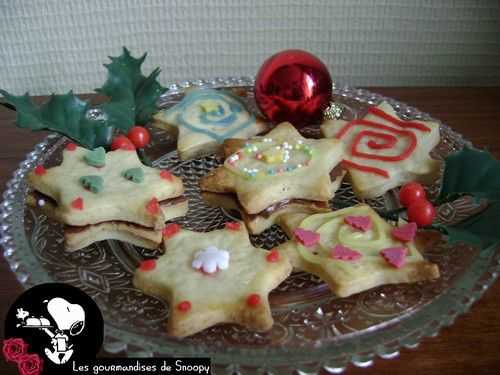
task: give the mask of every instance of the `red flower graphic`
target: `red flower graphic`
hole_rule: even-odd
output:
[[[20,375],[40,375],[43,370],[43,359],[37,354],[25,354],[19,358],[17,365],[18,365],[18,370]]]
[[[3,355],[7,362],[18,362],[19,358],[26,354],[29,346],[22,338],[11,338],[3,341]]]

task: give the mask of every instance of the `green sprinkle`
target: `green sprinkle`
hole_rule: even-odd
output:
[[[104,148],[103,147],[100,147],[88,152],[84,156],[84,160],[88,165],[99,168],[105,166],[106,153]]]
[[[144,173],[142,168],[138,167],[134,168],[132,168],[125,170],[122,174],[122,176],[126,179],[131,181],[135,183],[142,183],[144,180]]]
[[[103,189],[103,179],[101,176],[95,175],[87,175],[89,176],[84,176],[80,177],[79,181],[82,186],[86,189],[89,190],[94,193],[100,193]]]

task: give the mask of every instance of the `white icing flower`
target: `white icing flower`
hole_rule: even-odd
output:
[[[215,246],[209,246],[203,250],[196,253],[193,261],[192,262],[192,267],[199,270],[200,269],[206,273],[215,273],[218,269],[223,270],[227,269],[229,265],[229,252],[225,250],[219,249]]]

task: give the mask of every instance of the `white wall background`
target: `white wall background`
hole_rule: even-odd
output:
[[[0,87],[18,93],[28,90],[34,94],[66,91],[72,88],[77,92],[89,92],[104,81],[105,71],[102,66],[108,56],[121,54],[121,46],[126,45],[136,56],[147,50],[150,54],[145,65],[148,70],[159,65],[162,69],[160,80],[165,84],[177,80],[233,75],[254,75],[265,58],[280,50],[291,48],[305,49],[319,56],[328,66],[335,81],[359,86],[376,85],[399,86],[500,85],[500,0],[339,0],[335,1],[261,0],[210,0],[206,1],[184,0],[44,0],[0,0]]]

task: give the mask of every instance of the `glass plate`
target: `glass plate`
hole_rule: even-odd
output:
[[[155,255],[155,251],[146,250],[115,241],[96,243],[81,251],[70,253],[63,250],[62,226],[50,220],[37,210],[26,207],[26,173],[39,163],[49,166],[61,163],[61,150],[68,140],[52,134],[27,155],[7,186],[0,212],[2,219],[0,233],[5,257],[24,288],[44,282],[57,281],[75,285],[90,294],[100,306],[106,322],[104,350],[113,353],[126,352],[128,356],[210,356],[217,372],[263,373],[289,373],[294,370],[306,373],[315,373],[321,369],[331,373],[341,373],[349,363],[363,367],[371,365],[375,357],[390,358],[397,356],[401,346],[415,348],[422,337],[436,335],[442,326],[450,325],[458,315],[467,311],[495,279],[500,268],[500,250],[496,249],[480,253],[478,249],[464,244],[448,245],[440,235],[431,232],[426,238],[425,257],[440,266],[441,276],[437,281],[383,286],[346,298],[336,298],[320,280],[307,273],[294,273],[270,295],[275,324],[268,333],[254,333],[234,325],[219,325],[185,339],[175,339],[165,335],[163,326],[168,316],[168,305],[160,299],[148,296],[133,287],[131,281],[133,271],[140,260]],[[225,221],[233,220],[231,213],[208,207],[201,201],[197,184],[199,178],[220,163],[215,156],[184,162],[178,160],[175,150],[175,141],[159,130],[152,129],[153,139],[146,151],[156,166],[169,169],[183,178],[190,204],[189,215],[177,221],[186,228],[205,231],[221,227]],[[343,116],[348,119],[358,117],[367,106],[387,99],[404,119],[429,119],[430,116],[404,104],[364,90],[343,87],[334,89],[334,100],[344,104]],[[159,101],[159,106],[167,107],[181,99],[183,90],[189,87],[230,88],[247,100],[251,109],[255,110],[251,77],[205,80],[172,84]],[[482,208],[464,198],[438,208],[438,219],[442,222],[458,222]],[[441,124],[441,141],[433,155],[439,159],[462,148],[468,142],[445,125]],[[260,235],[251,238],[255,245],[269,249],[287,238],[278,227],[272,227]],[[394,191],[368,203],[373,206],[392,208],[396,203]],[[348,184],[344,183],[336,197],[354,204],[358,201]],[[304,130],[310,136],[318,136],[318,127]],[[430,189],[431,195],[437,193],[439,185],[438,180]]]

